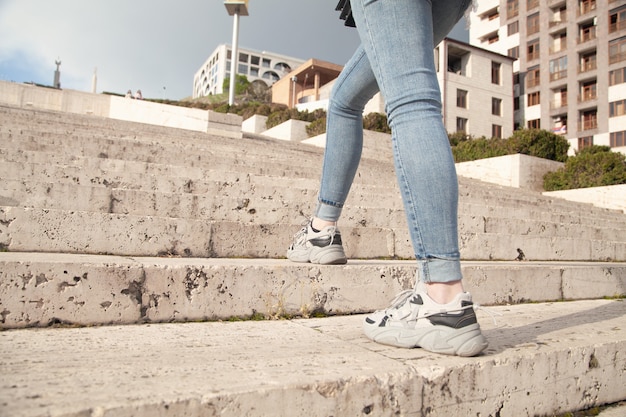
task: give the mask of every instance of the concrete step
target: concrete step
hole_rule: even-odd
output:
[[[617,402],[626,398],[626,330],[623,319],[626,309],[624,300],[587,300],[581,301],[489,307],[491,314],[497,314],[495,324],[485,310],[476,311],[490,345],[483,355],[473,358],[448,357],[414,349],[391,348],[371,342],[361,334],[362,315],[310,319],[234,322],[178,323],[105,327],[32,329],[0,332],[0,415],[13,417],[78,416],[176,416],[203,417],[305,416],[492,416],[509,417],[555,415]]]
[[[94,211],[103,213],[141,215],[159,217],[170,217],[201,220],[268,224],[273,223],[290,224],[298,220],[295,212],[312,213],[314,209],[315,191],[286,187],[258,186],[250,182],[238,181],[234,183],[206,183],[206,193],[200,194],[163,192],[100,186],[81,186],[69,181],[65,183],[36,182],[15,180],[3,180],[0,184],[0,205],[60,210]],[[461,233],[496,233],[537,235],[611,241],[626,241],[626,215],[622,225],[615,221],[608,225],[605,219],[587,218],[585,224],[554,216],[556,222],[545,221],[529,214],[527,219],[512,219],[508,209],[477,216],[469,210],[461,210],[459,217],[459,229]],[[353,227],[361,226],[406,229],[406,221],[404,211],[391,205],[379,208],[368,205],[369,201],[361,201],[366,207],[347,204],[344,211],[342,226]],[[76,198],[68,199],[69,194]]]
[[[31,251],[140,256],[158,256],[165,255],[207,257],[282,258],[298,229],[294,224],[248,223],[121,214],[0,206],[0,248],[11,251]],[[538,234],[515,234],[503,231],[477,233],[472,230],[458,234],[463,260],[511,260],[518,256],[517,248],[522,249],[528,260],[621,261],[626,260],[626,242],[605,240],[579,236],[561,237],[544,234],[539,229]],[[342,227],[342,235],[347,256],[360,259],[387,258],[411,259],[414,255],[406,228],[393,229],[386,227]],[[473,219],[479,225],[484,219]]]
[[[84,326],[103,324],[126,324],[150,322],[217,320],[258,315],[268,318],[279,318],[297,316],[356,314],[384,308],[395,294],[414,285],[416,269],[414,261],[366,261],[350,260],[346,266],[323,266],[272,259],[234,259],[158,258],[6,252],[0,254],[0,306],[3,328],[34,327],[60,323]],[[626,296],[626,263],[606,262],[462,262],[465,284],[477,303],[488,305]]]

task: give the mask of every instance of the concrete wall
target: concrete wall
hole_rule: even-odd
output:
[[[115,119],[183,129],[204,132],[229,137],[242,138],[241,126],[242,120],[240,116],[232,114],[220,114],[215,112],[156,103],[140,100],[134,100],[116,96],[89,93],[73,90],[64,90],[34,86],[33,85],[0,81],[0,103],[21,107],[29,107],[46,110],[59,111],[80,114],[87,114]]]
[[[626,184],[610,186],[587,188],[561,191],[543,192],[544,195],[566,199],[566,200],[592,204],[599,207],[613,209],[622,211],[626,214]]]
[[[463,176],[477,179],[506,186],[528,189],[535,191],[543,191],[543,177],[547,172],[554,171],[563,166],[563,163],[553,161],[521,154],[516,154],[459,163],[456,164],[457,174]]]

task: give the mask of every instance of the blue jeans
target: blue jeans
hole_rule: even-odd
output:
[[[360,161],[363,142],[362,116],[365,105],[379,90],[385,101],[385,109],[392,132],[391,138],[398,184],[402,197],[411,239],[418,264],[418,275],[423,282],[450,282],[462,279],[458,241],[457,213],[458,201],[458,185],[454,163],[441,112],[441,96],[434,65],[434,48],[449,32],[460,19],[472,0],[351,0],[352,10],[362,44],[344,68],[333,87],[327,117],[327,140],[316,216],[324,220],[338,221]]]

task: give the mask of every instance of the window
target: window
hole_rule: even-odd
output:
[[[529,120],[527,126],[530,129],[540,129],[540,119],[536,119],[532,120]]]
[[[626,114],[626,100],[620,100],[613,102],[609,103],[609,117],[614,117],[621,116]]]
[[[584,130],[594,129],[598,127],[597,124],[597,109],[581,111],[581,129]]]
[[[493,124],[495,125],[492,125],[492,137],[501,139],[502,137],[502,126]]]
[[[250,70],[250,76],[257,77],[259,76],[259,69],[255,67],[251,67]]]
[[[513,17],[518,16],[519,12],[519,1],[517,0],[507,0],[507,18],[510,18],[509,19]]]
[[[242,53],[240,53],[239,56],[239,62],[247,63],[248,61],[248,54]]]
[[[557,90],[553,90],[553,100],[551,104],[551,108],[554,109],[562,107],[567,106],[567,90],[566,88],[562,88]]]
[[[567,47],[567,32],[563,32],[556,34],[552,35],[552,45],[550,49],[550,53],[554,53],[562,51],[566,49]]]
[[[595,51],[580,55],[580,68],[579,72],[582,73],[590,71],[595,70],[597,66],[596,57],[596,52]]]
[[[262,61],[262,67],[269,68],[270,68],[271,64],[271,60],[266,58],[263,58]]]
[[[527,104],[530,108],[530,106],[539,105],[540,103],[540,93],[538,90],[537,92],[533,92],[528,94],[527,100]]]
[[[550,27],[558,25],[566,21],[566,12],[567,10],[565,5],[552,9],[551,8],[552,14],[552,18],[550,22]]]
[[[582,15],[590,12],[596,9],[596,1],[594,0],[579,0],[579,15]]]
[[[491,82],[494,84],[500,85],[501,81],[501,64],[497,62],[492,61],[491,66]]]
[[[507,55],[510,57],[517,59],[519,58],[519,45],[508,50]]]
[[[527,0],[527,9],[529,10],[531,9],[539,6],[539,0]]]
[[[238,66],[237,73],[240,74],[247,75],[248,73],[248,66],[240,63]]]
[[[538,66],[537,67],[529,68],[526,77],[526,85],[528,88],[538,86],[540,83],[540,70]]]
[[[513,107],[514,111],[516,111],[520,109],[520,100],[519,95],[518,97],[514,97],[513,103]]]
[[[456,122],[456,127],[457,132],[460,132],[467,133],[467,125],[468,119],[464,118],[457,117]]]
[[[610,146],[613,147],[622,147],[626,146],[626,131],[622,131],[618,132],[611,132],[610,135]]]
[[[620,69],[611,71],[609,73],[609,85],[611,86],[619,84],[626,82],[626,67]]]
[[[582,137],[578,138],[578,150],[580,150],[584,148],[589,147],[593,145],[593,136],[585,136],[587,137]]]
[[[585,101],[592,100],[597,98],[597,85],[595,80],[584,82],[580,84],[580,92],[581,96],[579,101],[583,102]]]
[[[559,58],[551,60],[549,63],[550,79],[552,81],[567,77],[567,55]]]
[[[467,108],[467,96],[468,92],[466,90],[458,89],[457,90],[457,107],[463,108]]]
[[[512,22],[507,25],[507,36],[510,36],[519,32],[519,21],[515,20],[517,21]]]
[[[539,12],[534,14],[527,17],[527,35],[530,35],[539,32]]]
[[[260,58],[261,57],[252,55],[250,61],[251,64],[257,66],[259,66],[260,62]]]
[[[622,61],[626,59],[626,37],[623,37],[609,42],[609,63],[611,64]]]
[[[501,116],[502,114],[502,99],[496,98],[492,98],[492,115]]]
[[[579,25],[579,35],[578,44],[583,43],[592,40],[596,38],[596,27],[593,20],[592,21],[585,23]]]
[[[527,59],[530,60],[538,59],[540,50],[539,45],[539,39],[535,39],[530,41],[527,43]]]
[[[623,6],[615,10],[610,11],[609,22],[609,34],[619,30],[626,28],[626,6]]]

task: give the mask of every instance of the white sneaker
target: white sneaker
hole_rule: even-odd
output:
[[[363,328],[365,335],[375,342],[405,348],[420,347],[431,352],[468,357],[478,355],[489,345],[486,339],[482,334],[474,310],[470,294],[466,292],[460,294],[450,303],[444,305],[437,303],[428,296],[424,287],[419,285],[415,290],[407,290],[397,295],[389,308],[375,312],[367,316],[363,324]]]
[[[294,237],[294,241],[289,248],[287,252],[287,258],[294,262],[309,262],[319,264],[343,264],[347,263],[347,259],[343,247],[340,233],[336,226],[328,226],[318,232],[314,232],[311,225],[311,220]]]

